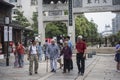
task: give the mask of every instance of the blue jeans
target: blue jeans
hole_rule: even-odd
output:
[[[39,53],[39,61],[42,61],[42,54]]]
[[[18,57],[18,61],[19,67],[23,67],[24,65],[24,54],[20,54],[19,52]]]

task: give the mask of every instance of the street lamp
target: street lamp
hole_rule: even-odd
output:
[[[6,39],[7,43],[7,48],[6,61],[6,66],[9,66],[9,52],[8,54],[9,50],[8,52],[9,46],[9,24],[10,22],[9,17],[5,17],[5,24],[7,27],[7,41]],[[5,35],[4,34],[4,36],[5,36]]]

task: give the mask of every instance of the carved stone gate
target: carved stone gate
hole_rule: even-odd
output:
[[[39,24],[38,28],[38,32],[41,39],[42,44],[44,43],[45,39],[45,30],[46,24],[47,22],[56,21],[61,21],[65,23],[66,23],[68,32],[68,35],[72,36],[71,37],[71,41],[72,39],[73,44],[75,44],[75,17],[79,14],[87,13],[92,12],[109,12],[107,11],[115,12],[117,12],[115,13],[120,12],[120,0],[72,0],[72,24],[74,25],[71,26],[69,25],[70,17],[69,15],[65,15],[64,12],[69,10],[70,12],[70,5],[71,3],[68,1],[71,1],[71,0],[38,0],[38,20]]]

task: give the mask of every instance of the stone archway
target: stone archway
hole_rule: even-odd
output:
[[[73,22],[73,26],[68,26],[68,35],[72,36],[71,37],[71,41],[72,39],[73,44],[75,44],[75,16],[78,14],[84,13],[95,12],[109,12],[107,11],[116,12],[120,12],[120,0],[73,0],[73,20],[72,18]],[[68,15],[63,15],[63,12],[65,11],[63,10],[68,10],[68,3],[57,3],[53,4],[55,3],[49,4],[43,4],[43,0],[38,0],[38,17],[39,15],[38,19],[39,23],[38,31],[40,35],[42,35],[41,39],[43,44],[45,40],[45,32],[44,27],[45,23],[44,25],[43,22],[54,21],[63,21],[68,22],[69,19],[67,18],[69,18]],[[44,16],[43,17],[43,12],[46,12],[50,13],[55,12],[55,14],[51,16],[52,15]],[[61,1],[63,0],[48,0],[50,1]],[[62,15],[58,15],[59,13],[60,10],[62,12],[59,14],[62,14]],[[47,0],[45,0],[47,1],[49,1]],[[58,14],[57,12],[58,10]],[[81,4],[78,4],[79,3]]]

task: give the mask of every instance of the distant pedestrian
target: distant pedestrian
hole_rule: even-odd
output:
[[[38,50],[39,60],[41,63],[42,59],[42,55],[43,53],[41,43],[40,41],[39,44],[37,46]]]
[[[13,52],[15,57],[14,66],[15,68],[18,67],[18,54],[17,49],[18,43],[17,41],[14,45],[13,43]]]
[[[47,39],[46,41],[45,39],[45,44],[43,46],[44,57],[46,61],[46,50],[49,44]]]
[[[29,75],[32,75],[33,73],[33,63],[34,65],[34,70],[35,74],[38,74],[38,51],[37,46],[35,40],[32,40],[32,44],[29,48],[28,61],[29,59]]]
[[[70,47],[71,51],[73,50],[73,46],[71,40],[70,41],[70,36],[67,36],[66,39],[67,42],[68,40],[68,46]],[[73,70],[73,62],[71,57],[70,64],[70,69]]]
[[[86,43],[82,40],[82,36],[78,36],[76,46],[77,53],[76,57],[78,70],[78,74],[84,75],[85,67],[85,59],[86,53],[85,55]]]
[[[57,66],[57,59],[59,55],[59,48],[57,44],[56,45],[54,38],[53,40],[52,38],[51,43],[47,48],[46,52],[47,56],[50,60],[51,72],[56,72]]]
[[[17,49],[16,48],[18,55],[18,60],[19,68],[22,68],[24,65],[24,60],[25,48],[20,42],[18,42]]]
[[[59,64],[61,70],[63,66],[61,57],[60,56],[61,52],[63,48],[63,43],[58,42],[57,44],[58,44],[60,51],[60,53],[57,61]]]
[[[120,40],[116,46],[115,45],[116,49],[115,59],[117,63],[116,68],[117,68],[117,72],[120,72]]]
[[[68,45],[68,41],[65,41],[64,44],[64,46],[61,52],[61,55],[65,55],[63,57],[64,64],[63,73],[66,73],[67,68],[69,73],[70,71],[70,69],[71,65],[70,67],[71,64],[72,52],[69,46]]]

